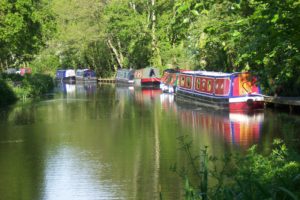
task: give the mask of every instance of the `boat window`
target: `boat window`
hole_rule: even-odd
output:
[[[206,80],[204,79],[202,79],[202,92],[204,90],[205,91]]]
[[[185,77],[183,76],[181,76],[180,85],[183,86],[184,86],[185,82]]]
[[[201,81],[200,78],[197,78],[196,87],[196,89],[200,90],[201,85]]]
[[[151,69],[150,72],[150,77],[155,76],[155,72],[154,69]]]
[[[190,88],[191,84],[191,77],[187,77],[187,87]]]
[[[211,91],[212,87],[211,84],[211,80],[208,80],[207,87],[207,91]]]

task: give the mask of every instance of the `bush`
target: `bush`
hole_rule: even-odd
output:
[[[4,80],[0,79],[0,95],[1,93],[0,100],[0,107],[1,107],[14,103],[17,99],[17,98],[14,92],[13,91]]]
[[[21,76],[18,74],[1,74],[2,81],[9,89],[10,87],[13,92],[15,97],[19,99],[23,99],[35,97],[46,93],[54,87],[53,79],[49,75],[39,74],[26,74],[25,76]]]
[[[207,148],[203,149],[201,157],[191,155],[191,142],[187,142],[185,137],[181,137],[180,140],[182,148],[187,154],[190,160],[191,167],[194,172],[193,178],[187,174],[180,171],[173,167],[172,170],[179,174],[185,180],[185,199],[244,199],[248,200],[263,199],[297,199],[300,195],[300,169],[299,154],[288,150],[284,143],[279,140],[274,140],[274,146],[270,155],[265,156],[257,152],[256,146],[251,147],[245,155],[227,156],[220,160],[215,157],[209,157],[207,153]],[[196,176],[198,186],[193,185],[190,180],[195,179]],[[211,170],[208,166],[209,164],[213,166]],[[208,184],[213,181],[216,184]]]
[[[28,91],[28,97],[35,97],[46,93],[54,87],[53,79],[48,75],[40,74],[34,74],[32,75],[27,75],[22,82],[22,88],[27,91]]]

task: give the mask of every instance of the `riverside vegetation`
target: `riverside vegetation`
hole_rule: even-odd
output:
[[[200,156],[194,156],[192,148],[192,143],[186,135],[178,138],[182,150],[186,153],[191,165],[185,168],[179,169],[175,165],[171,167],[171,170],[183,178],[185,194],[185,199],[189,200],[228,199],[244,199],[248,200],[265,199],[299,199],[300,195],[300,154],[287,148],[283,141],[276,139],[273,143],[273,147],[268,155],[259,154],[255,145],[248,149],[245,155],[227,155],[222,158],[217,158],[213,156],[209,156],[207,146],[202,150]],[[192,169],[190,172],[186,169]]]
[[[52,77],[48,75],[41,74],[25,75],[24,77],[18,74],[8,74],[2,73],[4,74],[0,74],[0,92],[1,96],[0,101],[0,106],[5,106],[14,103],[16,100],[21,99],[34,98],[46,93],[52,89],[53,89],[54,85]]]
[[[1,0],[0,7],[0,68],[24,65],[31,66],[34,71],[52,73],[59,67],[71,68],[89,67],[95,69],[98,75],[102,77],[112,76],[118,68],[141,68],[152,64],[162,69],[178,66],[185,69],[223,71],[221,72],[250,71],[259,76],[265,94],[277,94],[283,96],[300,96],[300,59],[299,55],[300,43],[300,13],[300,4],[298,0],[275,1],[261,0],[181,0],[174,1],[164,0],[59,0],[17,0],[13,1]]]
[[[221,0],[179,0],[175,1],[165,0],[50,0],[0,0],[0,72],[10,67],[30,66],[35,74],[23,77],[2,75],[0,79],[0,102],[1,106],[20,98],[37,96],[52,87],[52,80],[49,76],[40,74],[53,74],[57,68],[74,68],[89,67],[95,69],[98,75],[102,77],[112,76],[118,68],[140,68],[150,65],[158,66],[161,70],[172,67],[179,67],[185,69],[222,71],[220,72],[250,71],[258,76],[265,94],[289,96],[300,96],[300,58],[299,54],[300,44],[300,0]],[[258,154],[253,147],[244,158],[226,158],[224,168],[219,171],[208,170],[207,165],[217,162],[216,158],[208,157],[206,149],[203,149],[202,168],[194,168],[196,174],[192,177],[201,179],[195,187],[191,178],[186,179],[186,199],[261,199],[296,199],[299,194],[299,159],[289,152],[283,144],[276,143],[277,147],[273,149],[271,155],[266,157]],[[209,176],[213,176],[217,181],[215,186],[209,187]],[[183,147],[188,151],[190,145],[183,142]],[[194,166],[197,159],[190,154]],[[233,166],[228,169],[227,164]]]

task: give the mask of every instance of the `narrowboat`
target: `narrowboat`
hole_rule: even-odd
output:
[[[97,82],[97,79],[96,74],[93,70],[89,69],[78,69],[76,72],[76,83],[77,81],[82,82],[82,81],[86,82]]]
[[[25,68],[21,68],[17,71],[16,72],[16,73],[22,75],[20,76],[24,76],[26,74],[31,74],[32,73],[32,69],[27,67]]]
[[[175,93],[178,83],[178,77],[180,72],[188,72],[189,70],[171,69],[166,69],[165,71],[164,69],[163,76],[161,78],[160,88],[163,92],[170,93]]]
[[[76,79],[76,77],[75,70],[71,69],[61,69],[56,71],[56,78],[55,78],[57,81],[70,83],[74,83]]]
[[[127,84],[132,85],[134,82],[134,70],[132,69],[119,69],[117,70],[116,79],[116,83]]]
[[[264,105],[264,98],[262,94],[259,86],[256,77],[247,72],[227,73],[216,72],[198,71],[191,71],[189,72],[183,72],[179,74],[179,83],[177,88],[176,95],[180,98],[185,100],[188,99],[195,103],[199,103],[206,106],[217,108],[225,109],[231,111],[248,111],[260,109],[263,109]]]
[[[160,88],[163,92],[170,93],[174,93],[175,89],[176,89],[178,76],[179,71],[172,69],[166,69],[165,71],[164,69],[163,76],[161,78]]]
[[[146,68],[135,70],[134,75],[134,83],[136,86],[147,87],[152,87],[159,88],[160,84],[160,76],[159,71],[157,68],[153,67],[148,67]]]

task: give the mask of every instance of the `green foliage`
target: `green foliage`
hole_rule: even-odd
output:
[[[118,57],[122,60],[123,67],[127,67],[140,68],[148,66],[150,64],[151,48],[150,44],[151,40],[150,30],[148,28],[149,25],[147,19],[148,10],[147,3],[142,1],[138,1],[134,2],[134,5],[129,4],[129,1],[111,1],[111,3],[106,6],[104,10],[106,21],[105,20],[106,25],[105,34],[106,40],[112,41],[111,52],[113,47],[118,51],[118,54],[114,53],[112,57]]]
[[[9,66],[13,65],[17,66],[24,62],[31,60],[33,55],[39,51],[39,50],[45,43],[51,35],[51,34],[54,29],[53,18],[48,8],[48,2],[41,0],[37,1],[23,0],[10,1],[6,0],[1,0],[0,5],[0,42],[1,46],[0,51],[0,66]]]
[[[60,68],[60,66],[59,57],[52,53],[45,50],[41,53],[41,54],[34,59],[30,64],[35,73],[45,73],[50,74],[54,76],[56,69]]]
[[[289,150],[281,140],[274,140],[272,152],[268,155],[263,155],[257,152],[256,146],[251,147],[245,155],[228,155],[221,159],[216,158],[207,154],[207,148],[205,148],[200,156],[193,156],[191,152],[192,143],[185,137],[181,137],[179,140],[183,150],[185,151],[190,161],[191,166],[193,170],[192,176],[188,176],[188,172],[184,170],[179,171],[173,165],[172,170],[180,175],[185,183],[185,199],[250,199],[297,199],[300,195],[300,168],[299,155]],[[192,184],[191,181],[196,179],[196,184]]]
[[[13,103],[17,100],[16,96],[13,91],[11,87],[9,87],[9,86],[5,81],[1,79],[1,76],[0,78],[0,92],[1,96],[0,101],[0,107],[6,106]]]
[[[44,94],[48,92],[54,87],[53,79],[49,75],[39,74],[35,74],[26,76],[25,77],[22,82],[21,88],[27,92],[28,92],[26,97],[36,97],[42,94]]]
[[[34,74],[30,74],[23,77],[18,74],[2,74],[1,78],[2,76],[3,83],[5,83],[3,87],[6,88],[4,87],[8,85],[10,86],[5,89],[12,91],[14,96],[19,99],[33,98],[39,96],[48,92],[55,87],[54,86],[54,85],[52,77],[48,75],[40,74],[36,73]]]
[[[300,23],[300,3],[296,0],[289,0],[285,1],[249,0],[234,1],[230,0],[219,1],[215,0],[183,0],[173,1],[113,0],[109,1],[83,0],[56,0],[50,1],[42,0],[36,1],[22,0],[12,1],[2,0],[0,4],[0,41],[1,45],[0,54],[0,69],[14,64],[17,68],[24,62],[34,60],[29,64],[38,72],[53,73],[58,67],[69,68],[94,68],[99,76],[111,76],[120,67],[140,68],[151,65],[171,67],[176,67],[227,72],[242,71],[250,71],[259,76],[264,93],[272,95],[300,96],[300,59],[299,55],[300,43]]]

